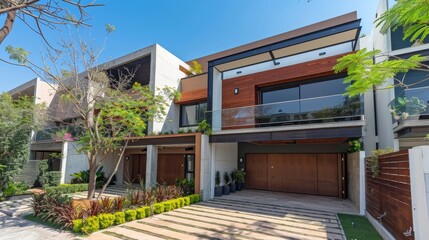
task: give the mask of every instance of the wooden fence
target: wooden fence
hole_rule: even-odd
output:
[[[379,176],[373,177],[370,162],[366,158],[366,208],[368,212],[372,217],[380,222],[396,239],[414,239],[413,236],[406,236],[403,234],[413,226],[412,217],[411,194],[410,182],[409,159],[408,150],[387,154],[379,157],[379,166],[380,172]]]

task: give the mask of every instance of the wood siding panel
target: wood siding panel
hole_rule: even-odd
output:
[[[261,72],[250,75],[229,79],[222,81],[222,108],[224,109],[238,107],[250,106],[258,104],[257,93],[257,89],[258,87],[275,85],[285,83],[310,79],[332,75],[334,74],[332,68],[337,63],[337,59],[347,54],[342,54],[326,58],[303,63],[276,69]],[[234,95],[234,89],[239,87],[239,94]]]
[[[130,168],[131,178],[131,182],[135,183],[139,183],[141,179],[142,180],[145,181],[146,171],[146,154],[134,154],[130,156],[131,161]]]
[[[285,179],[283,188],[285,192],[301,193],[310,194],[317,194],[317,154],[284,154],[285,165],[283,174]]]
[[[318,160],[317,164],[318,164],[317,172],[318,184],[317,183],[318,190],[318,194],[328,196],[334,196],[338,197],[339,189],[339,177],[338,154],[318,154],[317,156]]]
[[[182,154],[160,154],[158,155],[157,176],[157,182],[161,184],[174,185],[177,178],[178,179],[183,179],[184,177],[184,155]]]
[[[406,150],[380,156],[379,159],[380,173],[378,177],[373,177],[368,159],[366,159],[366,208],[369,214],[376,219],[385,213],[387,214],[379,222],[397,239],[415,239],[412,237],[406,237],[402,234],[413,225],[412,217],[411,194],[408,150]]]
[[[267,190],[268,188],[268,159],[267,154],[246,154],[246,188],[252,189]]]

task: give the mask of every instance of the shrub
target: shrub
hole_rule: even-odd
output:
[[[185,202],[184,198],[181,198],[177,199],[177,200],[179,204],[179,206],[180,208],[185,206]]]
[[[113,215],[115,216],[114,224],[117,225],[124,223],[125,223],[125,213],[123,212],[117,212]]]
[[[99,219],[97,216],[94,216],[87,218],[84,222],[82,229],[81,229],[83,233],[88,234],[92,233],[99,230],[100,228]]]
[[[9,196],[25,194],[31,194],[31,192],[27,191],[29,188],[29,186],[23,182],[14,182],[10,181],[5,184],[6,188],[3,191],[3,195],[5,196]]]
[[[194,204],[195,200],[194,195],[190,195],[188,196],[190,200],[190,204]]]
[[[159,214],[164,212],[164,204],[160,203],[157,203],[153,204],[153,210],[154,214]]]
[[[172,209],[176,209],[180,208],[180,204],[178,199],[174,199],[170,201],[172,201]]]
[[[193,194],[193,197],[194,203],[197,203],[201,201],[201,198],[199,194]]]
[[[73,225],[73,229],[72,227],[73,232],[77,233],[82,232],[83,222],[83,220],[81,219],[77,219],[72,221]]]
[[[138,219],[142,219],[146,217],[146,213],[145,208],[137,208],[136,211],[136,218]],[[150,209],[149,210],[150,212]]]
[[[64,194],[80,192],[89,190],[88,189],[88,184],[60,184],[62,185],[51,187],[45,187],[45,192],[48,194]]]
[[[98,215],[99,221],[100,229],[104,229],[109,227],[113,225],[115,221],[115,215],[107,213],[103,214]]]
[[[146,206],[142,208],[145,210],[145,217],[147,217],[151,216],[151,211],[149,206]]]
[[[188,196],[183,198],[184,200],[184,206],[189,206],[190,204],[190,197]]]
[[[136,210],[129,209],[131,210],[126,210],[125,213],[125,220],[127,221],[131,221],[136,220],[136,216],[137,214]]]
[[[168,211],[172,210],[172,206],[170,205],[172,205],[170,201],[166,201],[162,203],[164,206],[164,212],[168,212]]]
[[[61,177],[61,172],[59,171],[50,171],[45,174],[47,182],[46,185],[51,186],[56,186],[60,185]]]
[[[194,186],[195,184],[194,179],[189,180],[185,179],[182,180],[176,179],[175,185],[179,187],[181,192],[182,197],[183,196],[186,196],[192,194],[194,191]]]

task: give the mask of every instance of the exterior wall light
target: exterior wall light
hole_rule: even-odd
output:
[[[239,92],[239,88],[235,88],[234,91],[234,95],[237,95]]]

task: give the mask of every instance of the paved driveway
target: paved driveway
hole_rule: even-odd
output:
[[[87,238],[94,240],[103,239],[125,239],[129,240],[138,239],[265,239],[344,239],[336,214],[332,211],[317,210],[308,208],[290,207],[284,204],[277,204],[268,197],[264,203],[260,197],[253,201],[249,196],[252,192],[242,192],[230,196],[218,198],[148,218],[113,227],[96,233]]]

